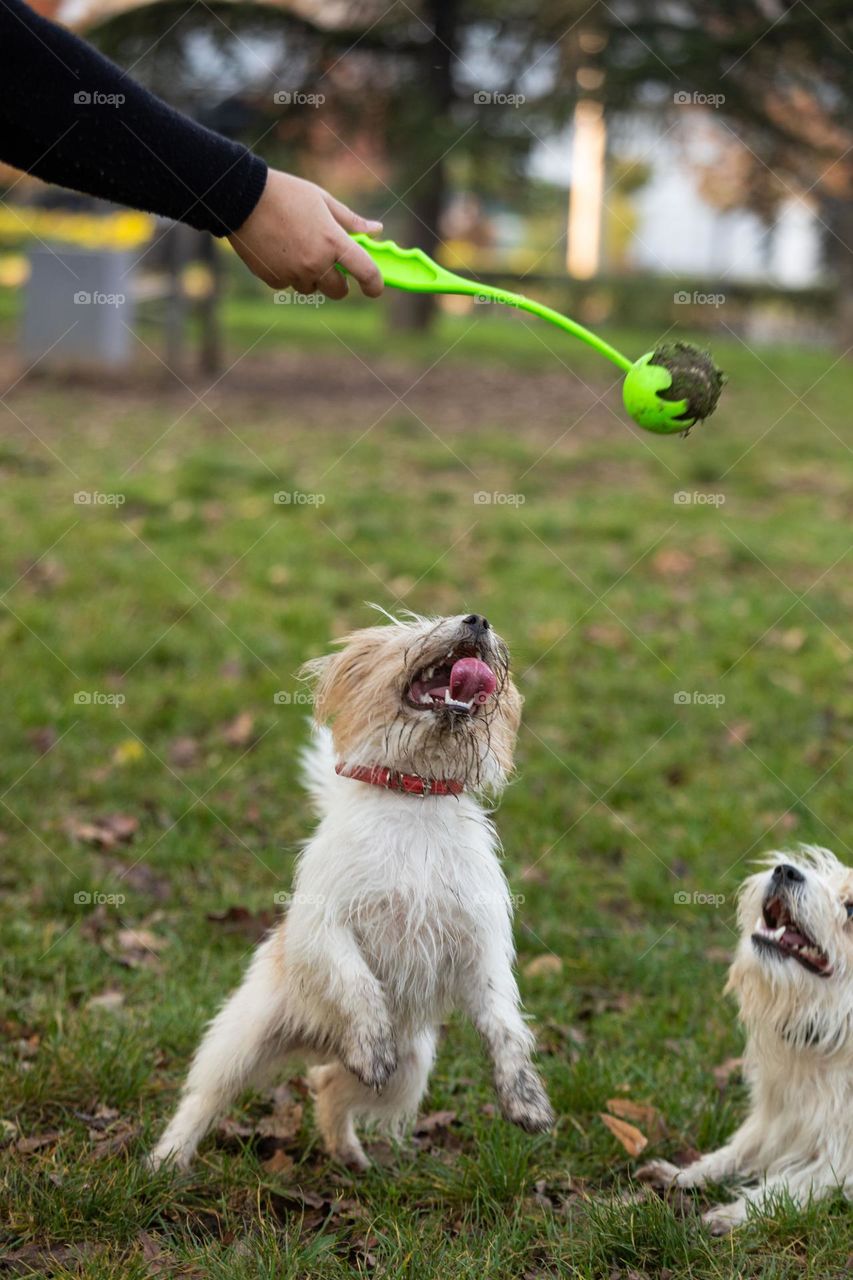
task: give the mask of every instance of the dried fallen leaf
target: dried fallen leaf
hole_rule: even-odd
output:
[[[729,723],[726,730],[726,741],[728,745],[735,746],[741,746],[746,744],[754,735],[754,729],[752,723],[746,720],[742,720]]]
[[[168,751],[170,762],[177,768],[189,767],[196,763],[199,755],[199,745],[196,739],[188,736],[182,736],[174,740],[171,744]]]
[[[212,923],[222,925],[227,933],[243,935],[250,941],[260,941],[277,920],[277,914],[271,910],[264,910],[254,913],[242,906],[233,906],[222,912],[207,913],[206,919]]]
[[[262,1167],[267,1173],[278,1174],[289,1174],[294,1167],[294,1160],[282,1148],[277,1148],[269,1159],[262,1162]]]
[[[39,726],[28,731],[26,736],[30,743],[38,753],[39,755],[43,755],[50,751],[57,742],[57,732],[53,726]]]
[[[246,747],[251,743],[253,736],[254,719],[251,713],[245,711],[240,713],[222,729],[222,735],[226,743],[233,747]]]
[[[432,1112],[419,1118],[413,1131],[415,1136],[424,1136],[437,1130],[447,1128],[454,1123],[457,1117],[457,1112],[450,1110]]]
[[[261,1118],[256,1127],[256,1131],[260,1136],[273,1138],[288,1142],[297,1136],[301,1126],[303,1114],[303,1104],[291,1101],[277,1105],[272,1113]]]
[[[676,547],[662,549],[653,557],[652,564],[655,572],[664,577],[682,577],[694,568],[695,562],[694,557]]]
[[[648,1144],[648,1140],[642,1132],[635,1126],[614,1116],[604,1113],[600,1113],[600,1118],[616,1139],[630,1155],[634,1157],[640,1154]]]
[[[113,849],[117,844],[131,841],[139,826],[139,820],[132,815],[113,813],[87,820],[71,817],[63,824],[66,831],[72,838],[88,843],[95,844],[105,849]]]
[[[744,1062],[743,1057],[733,1057],[727,1059],[722,1063],[713,1069],[713,1074],[716,1085],[721,1091],[725,1089],[733,1077],[741,1074]]]
[[[19,1139],[15,1145],[16,1150],[22,1154],[29,1154],[39,1150],[45,1147],[54,1145],[61,1138],[62,1134],[58,1131],[45,1132],[45,1133]]]
[[[131,951],[142,950],[156,953],[164,949],[168,944],[168,940],[148,929],[131,927],[118,930],[116,937],[119,947],[124,951]]]
[[[662,1115],[654,1106],[635,1102],[628,1098],[614,1098],[606,1101],[607,1110],[619,1119],[635,1122],[647,1132],[650,1140],[655,1141],[666,1136],[666,1125]]]
[[[562,960],[554,954],[546,953],[532,959],[525,964],[523,972],[528,977],[537,977],[545,975],[561,973],[563,967]]]

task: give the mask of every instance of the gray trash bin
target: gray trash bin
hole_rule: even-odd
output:
[[[131,357],[134,339],[128,327],[133,325],[132,268],[138,255],[128,251],[80,250],[62,247],[52,251],[48,248],[32,249],[29,254],[30,274],[26,288],[22,342],[24,355],[31,361],[39,360],[40,364],[81,364],[116,367],[126,363]]]

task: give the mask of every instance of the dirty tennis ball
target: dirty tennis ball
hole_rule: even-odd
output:
[[[663,400],[687,401],[687,408],[682,416],[687,426],[708,418],[716,409],[725,380],[723,373],[716,366],[710,354],[691,344],[679,341],[662,345],[655,349],[650,363],[667,369],[672,379],[671,387],[658,393]]]
[[[686,434],[694,424],[710,415],[716,406],[724,380],[709,354],[687,343],[676,342],[671,344],[662,344],[633,363],[627,371],[623,385],[623,400],[626,410],[636,423],[645,429],[660,434]]]

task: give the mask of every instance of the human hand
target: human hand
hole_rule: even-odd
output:
[[[384,287],[381,274],[370,256],[346,232],[381,232],[382,223],[365,219],[353,212],[318,185],[278,170],[270,170],[264,190],[256,207],[240,228],[229,236],[230,243],[249,270],[272,288],[280,289],[290,287],[303,294],[321,292],[331,299],[343,298],[348,292],[346,277],[335,267],[338,263],[357,281],[365,295],[376,298]]]

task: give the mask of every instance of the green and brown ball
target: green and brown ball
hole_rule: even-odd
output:
[[[623,399],[627,411],[638,424],[646,429],[662,434],[685,433],[696,423],[709,417],[717,406],[725,378],[708,353],[688,343],[678,341],[670,344],[662,344],[636,361],[626,375],[623,390]]]

